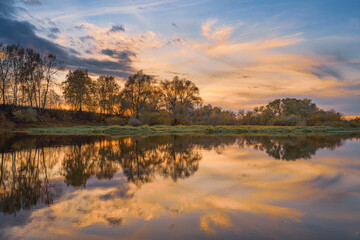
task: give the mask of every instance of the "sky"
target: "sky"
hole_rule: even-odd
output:
[[[290,97],[311,99],[321,107],[327,109],[334,109],[348,115],[360,115],[360,0],[354,0],[217,0],[43,0],[0,0],[0,42],[34,48],[44,54],[52,52],[65,62],[68,69],[85,68],[91,73],[117,76],[120,82],[125,80],[130,75],[141,69],[146,73],[153,75],[159,80],[172,78],[176,75],[192,80],[199,88],[205,104],[212,104],[231,110],[250,109],[278,98]],[[60,80],[65,76],[57,76]]]

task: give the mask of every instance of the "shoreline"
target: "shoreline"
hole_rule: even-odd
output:
[[[195,125],[186,125],[172,126],[162,125],[148,126],[146,125],[137,127],[127,126],[116,126],[84,126],[62,127],[55,127],[35,128],[23,129],[19,131],[11,131],[8,133],[35,135],[90,135],[113,136],[151,135],[182,134],[207,134],[226,135],[255,134],[278,135],[290,134],[292,135],[315,134],[323,134],[360,133],[360,128],[328,127],[321,126],[317,127],[291,126],[256,126],[252,125],[242,126],[223,126]]]

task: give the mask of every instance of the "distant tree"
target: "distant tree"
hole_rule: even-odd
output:
[[[6,50],[6,46],[5,48],[1,42],[0,44],[0,81],[1,79],[0,87],[2,98],[2,104],[5,105],[5,101],[6,95],[7,90],[10,85],[10,79],[11,63],[9,57],[8,59],[8,54]]]
[[[63,94],[67,103],[71,105],[75,111],[82,111],[84,105],[88,103],[90,99],[91,90],[93,86],[92,79],[88,75],[88,71],[79,69],[74,71],[69,71],[66,77],[66,79],[62,84],[63,90]]]
[[[13,98],[13,106],[19,105],[18,104],[18,97],[19,90],[22,90],[23,94],[22,95],[23,99],[25,99],[26,93],[25,87],[21,86],[24,85],[26,71],[25,58],[25,49],[22,48],[18,45],[9,45],[6,47],[7,55],[11,64],[11,82],[10,80],[12,94]]]
[[[290,98],[286,98],[281,100],[281,109],[282,113],[286,116],[293,114],[297,115],[304,118],[308,117],[318,111],[316,104],[312,103],[313,102],[309,99],[300,99]]]
[[[47,97],[48,98],[48,102],[47,107],[48,105],[50,109],[51,108],[55,109],[59,108],[60,100],[60,95],[57,93],[52,89],[50,89]]]
[[[130,111],[132,115],[135,115],[136,119],[139,119],[140,114],[148,102],[153,93],[154,87],[154,83],[155,81],[153,77],[149,75],[143,73],[143,71],[140,71],[135,74],[129,77],[126,83],[121,95],[121,99],[123,103],[123,106],[127,107]]]
[[[0,42],[0,87],[2,100],[2,104],[5,104],[7,96],[5,95],[10,95],[13,100],[12,102],[14,107],[18,105],[28,105],[32,107],[34,104],[41,112],[45,109],[48,96],[47,96],[50,88],[53,83],[53,77],[59,70],[63,69],[63,63],[56,59],[56,55],[50,54],[44,57],[33,49],[29,48],[25,50],[18,45],[9,45],[5,46]]]
[[[94,94],[97,104],[98,105],[100,110],[100,114],[105,113],[105,114],[109,114],[113,113],[113,109],[115,104],[117,94],[118,94],[120,88],[118,84],[116,82],[113,76],[99,76],[99,77],[95,82],[95,94]]]
[[[341,126],[345,124],[341,118],[341,114],[333,110],[327,111],[318,108],[316,104],[309,99],[283,98],[285,99],[277,99],[264,106],[254,108],[253,111],[249,111],[246,113],[242,112],[238,117],[239,123],[247,125],[269,125],[298,126],[304,126],[306,125],[311,126],[318,125]]]
[[[42,75],[41,77],[39,71],[37,71],[40,67],[42,63],[41,62],[41,55],[34,50],[29,48],[25,50],[24,56],[23,63],[20,68],[21,74],[21,78],[20,78],[22,86],[29,102],[29,104],[32,108],[34,102],[37,103],[36,95],[39,79],[43,77]]]
[[[192,123],[194,124],[211,125],[234,125],[238,122],[236,113],[229,110],[225,110],[219,107],[213,107],[213,106],[209,104],[198,108],[193,111]]]
[[[160,83],[161,87],[163,91],[163,101],[166,109],[171,113],[173,121],[172,124],[175,125],[180,123],[181,118],[183,118],[188,112],[194,108],[194,106],[201,103],[202,99],[199,94],[199,89],[194,83],[184,78],[180,80],[178,76],[175,76],[172,81],[165,80]]]
[[[64,68],[64,63],[58,60],[57,61],[56,55],[54,55],[50,53],[48,56],[44,56],[41,60],[41,64],[39,65],[35,71],[36,75],[36,80],[35,87],[36,91],[35,98],[37,101],[37,106],[42,112],[45,108],[47,103],[48,97],[48,93],[50,88],[53,83],[53,76],[57,74],[58,72]]]

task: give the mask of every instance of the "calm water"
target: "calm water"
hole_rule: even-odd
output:
[[[170,136],[113,138],[97,137],[3,136],[0,140],[0,239],[195,239],[360,239],[360,135],[344,135],[287,137],[234,136]]]

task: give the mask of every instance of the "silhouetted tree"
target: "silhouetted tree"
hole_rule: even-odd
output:
[[[175,76],[172,81],[165,80],[161,82],[161,87],[163,91],[163,101],[166,109],[171,113],[173,120],[172,124],[175,125],[181,123],[181,119],[188,114],[189,110],[193,109],[195,105],[199,104],[203,101],[199,95],[199,89],[194,83],[189,80],[185,79],[179,79],[179,77]]]
[[[255,107],[253,111],[243,112],[238,115],[239,121],[240,124],[251,125],[265,125],[304,126],[306,125],[311,126],[322,125],[337,126],[345,124],[341,118],[341,114],[334,111],[335,110],[326,111],[318,108],[310,99],[305,99],[285,98],[283,99],[276,99],[265,106]]]
[[[128,107],[132,114],[138,119],[141,111],[143,109],[153,93],[154,85],[154,79],[152,76],[144,74],[143,71],[140,71],[135,74],[129,77],[121,94],[123,100],[128,103],[124,107]]]
[[[119,86],[116,82],[114,77],[110,76],[99,76],[99,77],[95,82],[94,94],[96,101],[97,106],[99,106],[100,112],[100,113],[111,114],[113,113],[113,109],[115,105],[116,97],[116,96],[119,92]]]
[[[93,83],[86,70],[79,69],[74,71],[69,71],[68,76],[67,74],[66,79],[62,84],[63,88],[63,92],[66,102],[72,106],[75,111],[82,111],[84,105],[88,104],[91,94],[91,90],[93,86]]]
[[[1,42],[0,44],[0,81],[1,79],[0,87],[2,98],[2,104],[5,105],[5,100],[7,91],[10,85],[11,63],[10,58],[9,60],[8,54],[6,50],[6,46],[5,48]]]
[[[38,67],[36,71],[37,75],[36,82],[36,90],[37,94],[35,95],[37,99],[38,103],[37,102],[37,106],[42,112],[45,108],[47,103],[49,89],[50,87],[53,83],[53,76],[58,73],[58,71],[63,69],[64,65],[61,61],[57,60],[56,56],[50,53],[48,56],[46,56],[41,59],[41,63]]]

